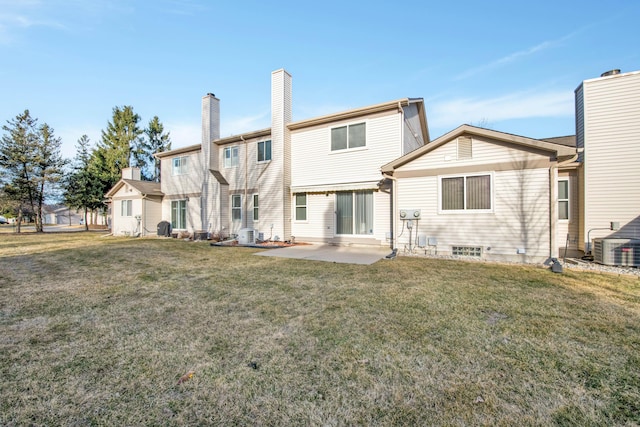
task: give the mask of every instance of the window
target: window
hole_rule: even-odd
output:
[[[565,179],[558,181],[558,219],[563,220],[569,220],[569,181]]]
[[[242,219],[242,196],[240,195],[232,195],[232,221],[236,222],[237,221],[241,221]]]
[[[122,200],[121,203],[121,216],[124,217],[128,217],[132,216],[132,200]]]
[[[464,246],[452,246],[452,255],[457,256],[461,256],[482,257],[482,247]]]
[[[441,210],[446,211],[485,210],[489,210],[492,208],[491,175],[479,175],[477,176],[468,176],[444,178],[441,179]]]
[[[259,217],[259,203],[258,196],[259,195],[255,194],[253,196],[253,221],[258,221]]]
[[[307,221],[307,197],[306,193],[299,193],[295,195],[295,221]]]
[[[224,166],[225,168],[236,167],[238,166],[238,148],[239,147],[236,146],[232,147],[226,147],[224,150]]]
[[[331,129],[331,150],[334,151],[362,147],[366,146],[366,127],[365,123],[360,123],[351,125],[339,127]]]
[[[173,158],[172,165],[172,175],[182,175],[188,173],[188,157],[186,156],[182,156],[184,157],[179,157]]]
[[[373,234],[373,191],[357,191],[355,192],[340,192],[336,193],[336,234]]]
[[[266,140],[268,141],[258,142],[257,145],[257,161],[259,162],[270,161],[272,157],[271,156],[272,151],[271,148],[271,140]]]
[[[186,200],[177,200],[171,202],[171,225],[173,229],[186,229]]]

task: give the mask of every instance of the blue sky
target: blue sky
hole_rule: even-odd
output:
[[[0,122],[4,124],[27,108],[41,122],[47,122],[63,140],[63,156],[74,157],[76,141],[86,133],[95,145],[116,106],[131,105],[142,118],[143,127],[156,114],[171,133],[174,148],[200,143],[200,97],[211,91],[221,100],[221,135],[225,136],[270,127],[270,73],[283,67],[293,75],[293,120],[297,120],[406,97],[424,97],[431,136],[435,138],[465,122],[536,138],[574,134],[573,90],[583,81],[616,67],[624,72],[640,70],[640,0],[609,1],[468,1],[446,2],[415,1],[393,2],[369,1],[277,2],[181,0],[0,0]]]

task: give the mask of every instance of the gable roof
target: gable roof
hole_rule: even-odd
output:
[[[164,196],[160,189],[160,183],[148,181],[144,181],[125,179],[121,179],[104,195],[109,198],[114,196],[120,189],[124,184],[128,184],[137,191],[143,196]]]
[[[555,153],[557,157],[572,157],[576,152],[576,148],[568,146],[521,136],[478,127],[464,124],[431,142],[393,161],[386,164],[381,167],[382,172],[393,172],[393,170],[439,147],[457,138],[462,135],[468,135],[484,137],[499,141]]]

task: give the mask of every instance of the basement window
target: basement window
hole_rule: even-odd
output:
[[[482,247],[472,246],[452,246],[452,255],[457,256],[482,257]]]

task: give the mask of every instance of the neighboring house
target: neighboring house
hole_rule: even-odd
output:
[[[157,235],[157,224],[162,220],[162,194],[159,183],[140,180],[140,168],[123,168],[122,177],[106,195],[111,205],[111,230],[114,235],[140,236]]]
[[[579,171],[581,201],[579,208],[579,248],[588,251],[590,242],[594,237],[608,237],[640,239],[640,71],[621,73],[617,69],[603,74],[600,78],[586,80],[575,90],[576,112],[576,127],[577,147],[584,151],[580,159],[582,166]],[[620,228],[616,231],[610,230],[610,222],[616,223]]]
[[[548,142],[471,126],[463,125],[428,144],[383,166],[382,173],[394,183],[392,192],[395,196],[393,205],[395,246],[401,250],[416,252],[430,251],[445,255],[463,255],[524,261],[541,261],[558,256],[557,232],[558,218],[558,168],[574,162],[577,157],[575,148]]]

